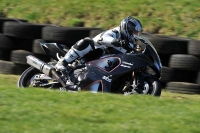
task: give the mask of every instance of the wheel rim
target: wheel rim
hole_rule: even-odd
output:
[[[148,83],[146,82],[144,82],[144,85],[143,94],[148,94],[150,87]]]
[[[34,74],[36,75],[33,75],[29,81],[29,83],[28,87],[35,87],[33,86],[34,80],[37,76],[39,74]]]

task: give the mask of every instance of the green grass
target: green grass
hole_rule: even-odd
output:
[[[196,133],[200,132],[200,112],[199,114],[200,106],[199,107],[200,99],[199,95],[187,95],[163,92],[160,98],[141,95],[135,95],[127,96],[112,94],[102,94],[98,93],[96,94],[88,92],[73,93],[69,92],[62,92],[55,90],[49,90],[36,88],[22,89],[15,87],[19,76],[11,75],[6,75],[0,74],[0,119],[0,133],[67,133],[103,133],[101,132],[110,133],[127,133],[131,132],[136,133]]]
[[[198,39],[200,39],[200,4],[199,0],[175,0],[171,1],[161,0],[122,0],[124,1],[116,0],[58,0],[5,0],[0,0],[0,16],[3,16],[11,18],[21,18],[29,20],[29,22],[38,23],[46,23],[55,24],[63,26],[73,26],[78,24],[76,23],[84,23],[84,27],[96,27],[106,29],[119,25],[121,20],[129,15],[140,19],[143,25],[145,32],[150,32],[156,34],[184,37]]]

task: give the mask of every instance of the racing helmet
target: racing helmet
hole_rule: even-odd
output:
[[[123,37],[133,44],[137,42],[136,41],[135,36],[140,36],[140,35],[142,32],[142,25],[139,20],[130,16],[128,16],[128,17],[122,20],[120,24],[120,31]]]

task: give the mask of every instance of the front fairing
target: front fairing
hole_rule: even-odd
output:
[[[150,66],[154,68],[156,68],[153,62],[143,53],[128,53],[126,54],[120,54],[107,56],[103,58],[89,62],[86,63],[86,66],[88,70],[88,72],[86,76],[86,78],[81,81],[81,87],[88,91],[92,91],[96,90],[92,88],[95,88],[97,86],[101,85],[104,92],[110,92],[110,90],[112,83],[113,82],[117,79],[123,75],[130,73],[132,73],[135,69]],[[108,62],[112,62],[113,64],[112,63],[109,68]],[[159,79],[160,74],[157,69],[158,76]]]
[[[159,75],[161,73],[162,65],[160,58],[156,50],[150,41],[144,38],[140,37],[139,39],[144,45],[145,43],[145,48],[143,52],[141,53],[143,53],[152,60],[152,61],[154,65],[154,67],[150,67]]]

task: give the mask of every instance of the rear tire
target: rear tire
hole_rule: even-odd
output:
[[[29,87],[31,83],[30,82],[31,78],[35,75],[41,73],[40,71],[33,67],[30,67],[26,69],[21,75],[18,81],[17,87],[18,86],[20,88],[22,88]]]

